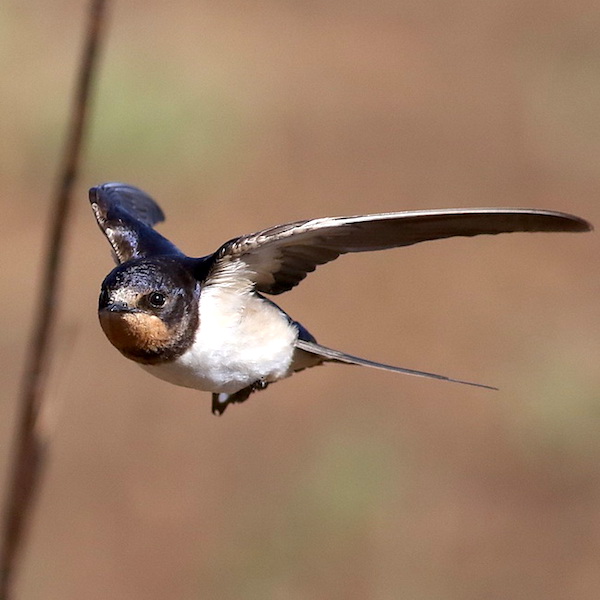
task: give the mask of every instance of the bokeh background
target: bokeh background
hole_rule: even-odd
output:
[[[211,415],[208,394],[173,387],[147,375],[112,349],[98,326],[95,311],[100,281],[112,267],[108,245],[97,229],[87,202],[87,187],[111,179],[138,184],[162,202],[169,219],[160,229],[191,255],[206,254],[231,237],[277,223],[317,216],[428,208],[483,206],[530,206],[570,211],[600,225],[600,8],[594,0],[196,1],[114,0],[70,235],[45,422],[51,437],[51,453],[18,581],[18,599],[364,599],[386,600],[591,599],[600,598],[600,280],[598,235],[544,234],[449,240],[383,253],[345,257],[316,271],[295,291],[277,299],[323,343],[373,359],[500,386],[497,392],[343,366],[324,366],[279,383],[218,418]],[[0,15],[0,174],[2,286],[0,457],[5,478],[9,463],[18,388],[42,261],[45,233],[81,47],[87,3],[82,0],[5,0]]]

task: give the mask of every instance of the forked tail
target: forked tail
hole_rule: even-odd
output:
[[[297,339],[295,346],[304,351],[321,357],[327,361],[338,362],[370,367],[393,372],[406,374],[420,377],[429,378],[494,390],[498,390],[498,388],[483,384],[466,381],[453,378],[442,375],[406,368],[388,365],[347,354],[340,351],[328,348],[312,341]]]

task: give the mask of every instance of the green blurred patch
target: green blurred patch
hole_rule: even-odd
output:
[[[591,348],[571,348],[562,346],[547,349],[546,354],[535,358],[539,368],[529,376],[528,393],[524,395],[525,401],[521,408],[517,429],[522,447],[534,457],[543,457],[564,460],[594,458],[600,449],[600,437],[598,433],[600,421],[600,382],[595,374],[596,370],[588,363],[598,356],[598,351]]]
[[[223,597],[240,597],[249,598],[285,597],[292,592],[308,598],[318,590],[327,590],[330,597],[350,597],[352,588],[372,587],[377,576],[372,562],[378,551],[372,535],[373,530],[388,522],[399,491],[407,484],[407,467],[393,445],[382,436],[367,433],[354,426],[347,430],[342,423],[337,430],[329,432],[311,448],[310,455],[301,460],[303,471],[281,481],[281,489],[267,494],[257,488],[254,502],[245,508],[234,533],[221,554],[235,568],[227,574],[227,581],[213,582]]]
[[[157,163],[166,168],[176,166],[178,170],[201,169],[209,171],[231,154],[243,138],[243,120],[239,107],[232,99],[231,91],[211,77],[199,75],[197,85],[192,85],[165,61],[164,65],[129,57],[111,65],[103,73],[98,92],[91,133],[91,153],[96,171],[114,171],[118,167],[121,172],[144,170]]]
[[[300,508],[306,521],[312,521],[321,529],[324,520],[332,531],[343,532],[354,526],[361,519],[368,518],[371,511],[390,497],[397,487],[398,480],[402,480],[402,469],[398,472],[399,458],[393,448],[380,439],[355,432],[348,434],[338,431],[326,440],[319,453],[319,459],[307,472],[305,478],[297,488],[295,501]]]

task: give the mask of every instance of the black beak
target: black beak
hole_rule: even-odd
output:
[[[116,303],[111,303],[106,306],[105,309],[106,310],[110,312],[127,312],[131,310],[127,304],[126,303],[118,302],[114,302]]]
[[[99,307],[99,311],[104,311],[113,313],[122,312],[132,312],[132,310],[126,303],[120,302],[105,302],[107,303],[100,302]]]

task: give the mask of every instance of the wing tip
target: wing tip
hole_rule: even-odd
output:
[[[569,232],[588,232],[594,230],[594,226],[590,222],[583,218],[573,214],[557,211],[541,211],[552,217],[559,218],[563,226],[562,231]]]
[[[583,218],[572,215],[570,215],[576,222],[577,226],[573,231],[580,232],[589,232],[594,231],[594,227],[592,223]]]
[[[91,187],[88,192],[89,200],[93,207],[98,207],[97,210],[105,215],[112,209],[122,210],[138,220],[150,226],[165,221],[165,214],[157,202],[150,195],[140,188],[126,183],[113,181],[104,183]]]

